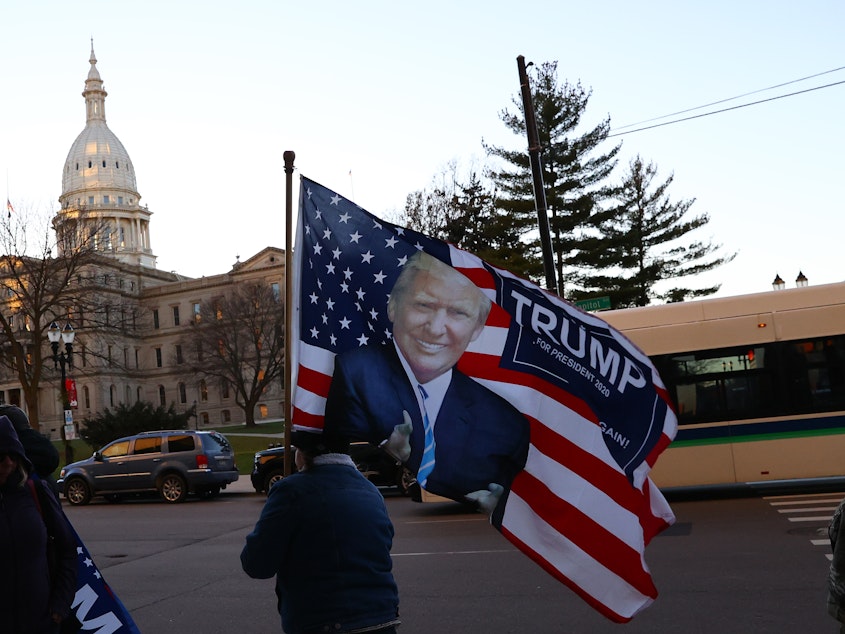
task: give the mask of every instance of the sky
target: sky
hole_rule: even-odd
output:
[[[773,97],[844,81],[845,65],[845,1],[717,0],[698,2],[604,0],[595,2],[433,0],[423,3],[372,1],[147,0],[142,3],[90,0],[84,4],[45,0],[1,4],[0,55],[4,59],[0,94],[0,190],[18,208],[58,211],[62,168],[71,145],[85,125],[84,87],[92,38],[106,92],[106,122],[126,148],[134,164],[141,201],[152,211],[151,244],[160,268],[193,277],[223,273],[267,246],[285,247],[285,150],[296,152],[293,199],[296,207],[299,173],[343,195],[380,217],[395,219],[410,192],[425,188],[451,160],[465,167],[485,164],[484,142],[513,149],[526,148],[527,140],[509,132],[498,116],[519,98],[518,55],[535,64],[557,61],[559,79],[593,91],[583,118],[583,132],[608,117],[616,133],[643,127],[629,125],[749,93],[755,94],[674,117],[681,118],[764,99],[764,103],[615,137],[606,142],[622,142],[617,179],[637,154],[657,167],[659,181],[675,175],[668,194],[673,201],[695,199],[690,215],[708,214],[711,222],[690,236],[722,245],[721,253],[737,253],[734,261],[690,282],[694,285],[722,284],[717,297],[768,291],[777,273],[791,286],[801,270],[813,285],[843,281],[845,209],[842,149],[845,144],[845,83],[779,99]],[[819,76],[771,90],[761,90],[814,75]]]

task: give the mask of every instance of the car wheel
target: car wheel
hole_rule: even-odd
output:
[[[402,495],[408,495],[412,486],[416,483],[416,478],[410,470],[404,467],[402,467],[398,473],[397,484]]]
[[[267,475],[265,479],[265,490],[269,495],[270,488],[277,482],[284,478],[284,470],[274,470]]]
[[[81,478],[72,478],[67,483],[65,487],[65,496],[69,503],[73,505],[85,505],[90,502],[92,495],[89,485]]]
[[[183,477],[174,473],[164,475],[161,481],[159,491],[163,500],[170,503],[178,503],[184,501],[187,495],[187,483]]]

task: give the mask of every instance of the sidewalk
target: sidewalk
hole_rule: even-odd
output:
[[[236,482],[230,484],[222,491],[221,495],[227,495],[236,494],[241,495],[245,494],[262,495],[257,493],[252,485],[249,474],[241,474]]]

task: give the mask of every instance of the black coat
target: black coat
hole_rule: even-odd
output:
[[[41,511],[30,487],[25,483],[21,486],[19,477],[10,477],[4,486],[0,487],[0,598],[0,633],[40,634],[52,627],[51,613],[66,617],[70,612],[70,605],[76,590],[77,561],[75,540],[60,509],[58,499],[39,481],[34,481],[35,486],[43,486],[45,494],[39,496]],[[51,575],[47,558],[48,525],[55,549],[55,565]]]

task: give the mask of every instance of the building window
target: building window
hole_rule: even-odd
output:
[[[176,362],[177,364],[181,364],[184,362],[182,350],[182,346],[178,344],[176,345],[175,346]]]
[[[137,389],[136,396],[136,400],[137,402],[141,402],[142,400],[142,390],[140,386]]]
[[[178,385],[180,403],[187,403],[186,385],[180,382]]]
[[[228,382],[224,380],[224,381],[221,382],[221,388],[222,398],[227,399],[228,399],[230,395],[229,392],[229,387]]]
[[[199,323],[201,320],[201,308],[200,303],[196,302],[193,305],[193,318],[195,323]]]
[[[163,407],[167,406],[166,405],[166,396],[165,389],[163,385],[159,385],[159,397],[160,405]]]
[[[161,348],[155,348],[156,363],[156,367],[161,368],[162,366],[162,355]]]
[[[208,392],[207,385],[205,380],[201,380],[199,385],[201,401],[206,402],[208,401]]]
[[[159,313],[158,309],[154,309],[153,312],[153,325],[154,329],[158,329],[160,328],[160,324]]]
[[[139,367],[139,353],[138,349],[135,349],[134,353],[135,359],[135,368],[138,369]]]
[[[109,394],[110,406],[113,407],[115,406],[115,400],[116,386],[112,384],[109,389]]]
[[[274,299],[278,302],[281,298],[280,291],[280,287],[279,283],[272,283],[271,286],[272,291]]]
[[[179,307],[178,306],[174,306],[172,307],[173,315],[173,320],[174,326],[176,326],[180,325],[179,311]]]
[[[102,162],[103,169],[104,168],[106,167],[106,163],[105,158]]]
[[[260,404],[259,407],[259,414],[260,418],[267,418],[268,414],[268,408],[266,404]]]
[[[209,423],[209,416],[207,412],[203,412],[201,415],[202,423],[203,426],[207,426]]]
[[[123,205],[123,198],[122,196],[118,196],[118,205]]]
[[[104,205],[105,204],[109,204],[110,200],[110,198],[108,195],[104,195],[103,198]]]
[[[94,196],[89,196],[88,199],[89,204],[92,205],[94,204]]]
[[[84,406],[86,409],[90,409],[91,405],[90,404],[90,394],[88,386],[83,386],[83,400]]]
[[[229,410],[222,410],[221,415],[222,413],[222,420],[225,424],[231,421],[231,415]]]
[[[107,348],[107,363],[108,367],[112,367],[113,365],[112,351],[112,347],[110,344]]]
[[[198,341],[196,344],[196,353],[197,361],[201,363],[204,359],[204,355],[203,350],[202,343]]]

